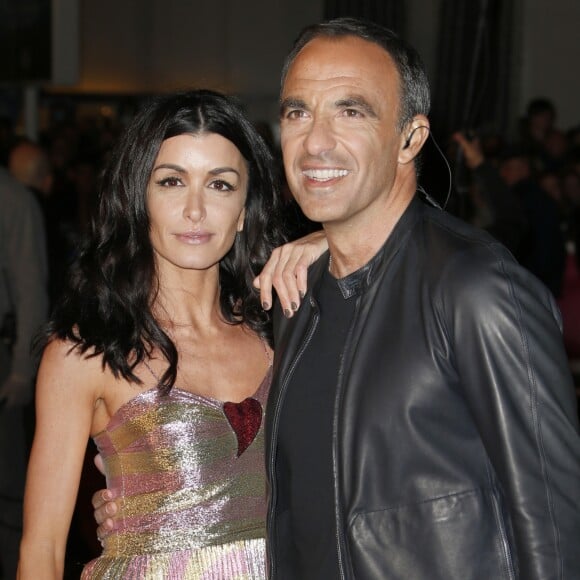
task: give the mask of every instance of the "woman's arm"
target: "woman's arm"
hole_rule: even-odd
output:
[[[99,357],[87,359],[71,349],[71,344],[61,341],[54,341],[47,346],[42,358],[36,386],[36,424],[34,440],[28,468],[24,505],[24,524],[18,575],[19,580],[61,579],[63,575],[66,541],[74,508],[87,441],[90,434],[94,409],[98,391],[104,379]]]

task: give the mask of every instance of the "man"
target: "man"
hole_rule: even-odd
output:
[[[51,304],[59,295],[64,277],[74,251],[72,229],[63,217],[62,205],[52,196],[53,173],[48,154],[44,148],[30,140],[22,140],[11,149],[8,161],[8,168],[13,177],[23,184],[34,194],[41,208],[44,220],[48,261],[49,280],[48,288]]]
[[[551,294],[495,240],[418,199],[415,160],[428,135],[429,92],[425,74],[417,55],[388,30],[356,20],[340,19],[309,28],[300,36],[283,69],[281,139],[288,186],[308,218],[322,222],[331,251],[310,268],[309,293],[299,310],[277,308],[275,323],[275,372],[267,414],[267,469],[270,486],[269,535],[269,576],[278,579],[319,579],[476,580],[574,578],[580,568],[580,448],[574,393],[561,340],[559,317]],[[273,265],[260,278],[264,302],[270,302],[269,283],[282,275]]]
[[[37,197],[41,201],[49,197],[51,192],[53,177],[49,159],[47,154],[44,149],[35,143],[27,140],[23,140],[12,148],[9,157],[8,168],[13,177],[30,189]]]
[[[580,449],[575,398],[561,337],[559,316],[552,295],[495,240],[418,199],[415,160],[428,135],[429,96],[426,77],[416,53],[387,30],[347,18],[311,27],[302,33],[284,66],[281,101],[281,142],[289,187],[308,218],[323,223],[331,252],[310,268],[310,293],[296,314],[277,312],[275,376],[267,414],[267,467],[270,486],[269,532],[270,576],[277,579],[360,578],[410,580],[578,578],[580,567]]]
[[[27,445],[24,416],[24,408],[32,400],[35,364],[30,351],[31,342],[40,325],[45,319],[48,302],[46,286],[47,280],[47,269],[44,230],[41,211],[32,193],[11,177],[7,171],[0,167],[0,526],[0,577],[7,579],[15,578],[22,524],[22,504],[27,456]]]

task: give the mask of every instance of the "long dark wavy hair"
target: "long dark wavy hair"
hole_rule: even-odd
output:
[[[273,248],[286,240],[281,228],[278,184],[271,152],[234,98],[210,90],[196,90],[155,98],[135,117],[117,143],[102,174],[99,203],[86,243],[71,268],[68,283],[40,340],[41,345],[56,337],[72,341],[80,351],[88,356],[102,356],[103,366],[108,366],[116,377],[140,383],[133,370],[157,348],[168,361],[168,368],[160,379],[159,388],[167,393],[176,381],[178,356],[176,347],[152,314],[152,306],[158,293],[158,282],[150,233],[150,223],[146,205],[146,193],[153,166],[163,141],[178,135],[219,134],[237,147],[247,164],[249,178],[243,231],[238,233],[232,248],[219,264],[220,306],[225,320],[232,324],[244,324],[271,343],[271,322],[269,314],[263,311],[252,282],[267,260]]]

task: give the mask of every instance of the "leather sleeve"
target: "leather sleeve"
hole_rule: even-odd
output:
[[[490,459],[490,478],[496,478],[506,499],[514,534],[520,578],[528,580],[578,578],[580,570],[580,443],[575,393],[562,340],[560,318],[554,299],[541,283],[516,263],[503,248],[492,245],[465,253],[452,263],[443,278],[441,301],[460,378],[471,410]]]

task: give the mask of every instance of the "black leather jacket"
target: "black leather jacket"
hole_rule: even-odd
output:
[[[412,580],[580,579],[580,446],[575,395],[562,343],[559,312],[551,295],[535,278],[517,264],[506,249],[486,234],[415,198],[380,251],[351,281],[350,291],[356,293],[356,312],[339,371],[333,430],[334,489],[317,493],[334,493],[338,551],[342,578]],[[322,270],[329,264],[325,255],[312,267],[309,282],[312,292],[291,320],[275,315],[275,372],[267,414],[266,449],[270,499],[268,527],[270,577],[279,575],[274,538],[276,495],[276,437],[286,384],[317,325],[316,284]]]

